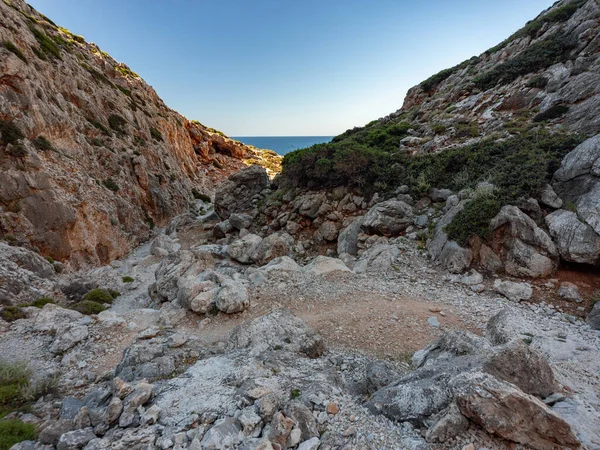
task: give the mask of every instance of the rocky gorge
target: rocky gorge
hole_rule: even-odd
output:
[[[0,232],[0,450],[192,449],[322,449],[600,449],[600,138],[595,123],[595,77],[600,59],[597,34],[600,5],[596,0],[560,1],[498,47],[470,62],[433,77],[410,91],[402,110],[324,144],[292,153],[283,160],[283,174],[273,177],[280,162],[274,155],[244,146],[167,108],[147,84],[96,47],[60,28],[20,0],[0,2],[2,50],[0,104],[2,152]],[[569,37],[561,57],[521,69],[515,61],[558,34]],[[569,109],[557,117],[536,117],[558,103]],[[390,174],[368,158],[373,155],[389,164]],[[530,85],[536,76],[548,79],[544,87]],[[356,165],[367,178],[350,176]]]

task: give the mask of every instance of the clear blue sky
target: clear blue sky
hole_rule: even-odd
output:
[[[400,107],[407,90],[438,71],[456,64],[500,42],[552,4],[554,0],[187,0],[29,0],[30,4],[59,24],[97,44],[116,59],[127,64],[153,86],[169,106],[185,115],[234,136],[285,135],[336,135],[347,129],[386,115]]]

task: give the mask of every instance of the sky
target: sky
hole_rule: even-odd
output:
[[[496,45],[552,4],[553,0],[186,0],[27,0],[31,5],[60,25],[96,44],[139,74],[151,85],[169,106],[189,118],[221,130],[231,136],[333,136],[355,126],[361,126],[400,108],[407,90],[440,70],[453,66]]]

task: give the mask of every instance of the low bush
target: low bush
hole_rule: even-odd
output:
[[[459,138],[463,138],[476,137],[480,134],[479,130],[479,126],[477,122],[474,121],[469,123],[460,123],[455,126],[456,133],[455,136]]]
[[[118,133],[122,134],[126,133],[125,132],[124,126],[128,123],[127,122],[122,116],[115,114],[111,114],[108,119],[109,126]]]
[[[499,212],[501,208],[500,201],[493,195],[484,195],[477,196],[466,204],[463,210],[458,213],[450,224],[445,229],[450,239],[454,240],[463,246],[466,246],[469,237],[474,234],[478,235],[483,238],[489,233],[490,222]]]
[[[153,139],[157,141],[163,141],[163,137],[161,133],[156,128],[152,127],[150,127],[150,134]]]
[[[73,309],[85,315],[94,315],[98,314],[106,309],[103,304],[98,303],[94,301],[84,300],[74,305],[72,309]]]
[[[16,45],[9,41],[5,41],[0,44],[0,45],[8,50],[14,54],[20,59],[24,62],[27,63],[27,59],[21,51]]]
[[[533,44],[512,58],[496,66],[492,69],[476,78],[474,81],[475,86],[481,89],[486,90],[495,86],[499,83],[502,85],[510,83],[518,78],[518,77],[544,69],[554,64],[567,61],[570,57],[571,51],[576,47],[577,41],[573,37],[561,32],[556,32],[544,40]]]
[[[122,279],[123,282],[126,283],[131,283],[135,281],[136,280],[132,277],[128,276],[123,276]]]
[[[124,76],[131,76],[135,78],[140,78],[138,74],[133,71],[127,66],[125,64],[121,64],[116,66],[115,65],[115,70]]]
[[[40,47],[40,54],[49,57],[53,59],[61,59],[60,54],[60,49],[54,40],[47,36],[44,32],[39,29],[30,21],[28,21],[27,24],[30,30],[38,42]]]
[[[489,49],[485,53],[491,54],[501,50],[514,40],[528,36],[534,38],[546,23],[552,24],[553,23],[564,22],[571,18],[574,13],[582,6],[586,3],[587,0],[574,0],[569,3],[550,12],[536,19],[530,21],[522,28],[505,40],[494,47]]]
[[[0,417],[13,410],[18,408],[27,402],[23,399],[22,391],[29,385],[30,373],[25,363],[21,362],[10,362],[0,359]]]
[[[121,295],[120,292],[117,291],[109,288],[110,289],[106,289],[109,294],[110,294],[113,299],[115,299]]]
[[[0,420],[0,450],[8,450],[17,443],[28,440],[35,440],[37,437],[37,433],[34,425],[30,423],[26,423],[20,420],[10,419],[12,420]]]
[[[5,121],[0,121],[0,142],[2,145],[15,144],[20,140],[24,138],[24,135],[21,131],[13,122]]]
[[[39,308],[43,308],[46,304],[56,304],[56,303],[52,298],[46,297],[41,297],[43,298],[39,298],[29,305],[35,307]]]
[[[97,288],[90,291],[83,297],[82,301],[90,301],[102,304],[103,303],[107,303],[111,304],[114,298],[111,293],[107,289]]]
[[[85,119],[93,126],[106,135],[111,135],[111,134],[107,128],[101,123],[98,121],[94,119],[88,118]]]
[[[57,384],[57,378],[48,378],[35,383],[31,383],[31,374],[26,363],[19,361],[8,361],[0,359],[0,419],[10,412],[22,408],[35,401],[40,397],[55,391]],[[0,427],[0,437],[3,435]],[[0,420],[0,423],[4,422]]]
[[[26,147],[21,143],[17,143],[12,145],[7,149],[7,153],[12,156],[15,157],[20,158],[25,157],[28,153]]]
[[[46,138],[42,135],[41,135],[32,141],[32,142],[35,147],[39,150],[44,151],[53,150],[53,146],[51,142]]]
[[[534,88],[544,89],[547,85],[549,80],[545,77],[541,76],[538,76],[533,78],[527,83],[527,87]]]
[[[103,185],[108,189],[114,192],[118,192],[120,188],[119,187],[113,179],[109,177],[109,178],[106,179],[102,181]]]
[[[563,116],[569,111],[569,107],[565,105],[559,105],[554,105],[550,107],[546,110],[538,114],[533,118],[533,122],[539,122],[556,119]]]
[[[26,317],[26,315],[22,308],[15,306],[4,306],[0,311],[0,317],[7,322],[12,322]]]

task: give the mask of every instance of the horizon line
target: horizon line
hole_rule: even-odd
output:
[[[236,135],[232,134],[228,136],[231,137],[334,137],[338,135],[284,135]]]

